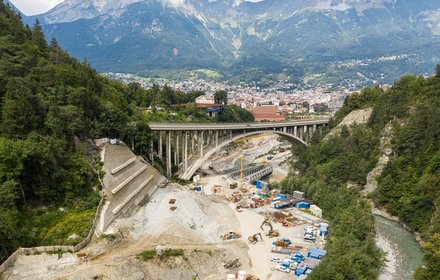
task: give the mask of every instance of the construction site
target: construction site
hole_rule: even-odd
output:
[[[303,193],[283,194],[276,190],[270,190],[270,183],[280,181],[289,173],[289,164],[292,159],[292,144],[272,135],[261,135],[238,140],[212,156],[199,170],[190,184],[183,185],[169,181],[141,157],[135,156],[125,144],[105,141],[96,144],[101,147],[101,156],[106,174],[103,180],[103,195],[105,199],[99,214],[91,243],[82,250],[62,250],[26,251],[18,256],[2,275],[6,279],[230,279],[272,279],[277,280],[306,278],[325,254],[325,240],[328,224],[322,218],[322,212],[319,207],[310,203]]]

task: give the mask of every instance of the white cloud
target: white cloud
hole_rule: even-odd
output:
[[[27,15],[34,15],[43,13],[49,10],[58,4],[64,1],[65,0],[8,0],[12,3],[24,14]]]
[[[161,0],[164,2],[170,5],[170,6],[177,7],[183,7],[185,5],[186,1],[187,0]]]

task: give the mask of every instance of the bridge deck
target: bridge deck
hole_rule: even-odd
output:
[[[327,124],[329,121],[328,117],[323,119],[305,120],[296,120],[281,122],[265,122],[243,123],[150,123],[148,124],[151,130],[156,131],[187,131],[194,130],[192,131],[207,130],[227,130],[250,129],[259,129],[276,128],[294,126],[316,125]]]

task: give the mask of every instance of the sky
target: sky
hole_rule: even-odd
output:
[[[34,15],[43,13],[49,10],[58,4],[64,1],[65,0],[8,0],[12,3],[24,14],[29,16],[30,15]]]
[[[33,15],[40,14],[45,12],[49,10],[58,4],[65,0],[8,0],[12,3],[24,14],[28,16]],[[176,6],[184,5],[185,1],[186,0],[164,0]],[[258,2],[263,0],[235,0],[236,5],[239,5],[242,1],[253,2]],[[217,0],[210,0],[213,1],[219,1]]]

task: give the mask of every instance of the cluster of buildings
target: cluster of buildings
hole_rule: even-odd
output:
[[[228,105],[236,105],[250,111],[254,116],[256,121],[284,121],[294,116],[296,117],[300,116],[311,117],[315,115],[326,115],[336,111],[343,105],[345,98],[351,93],[348,91],[327,91],[321,87],[313,90],[296,90],[289,92],[278,91],[268,92],[267,90],[261,91],[248,91],[244,92],[228,91]],[[198,107],[208,107],[210,106],[219,108],[219,104],[215,104],[214,96],[214,92],[208,92],[204,95],[200,96],[195,100]]]
[[[201,91],[206,94],[196,98],[196,105],[206,110],[210,116],[215,116],[216,113],[222,109],[221,104],[215,104],[214,97],[215,91],[224,90],[228,92],[228,104],[237,105],[253,113],[255,117],[256,121],[281,121],[286,120],[293,116],[297,117],[302,116],[311,117],[315,115],[330,114],[341,108],[345,99],[352,91],[347,89],[335,90],[331,90],[321,87],[307,87],[298,85],[284,81],[280,81],[269,87],[261,88],[259,86],[244,84],[236,85],[232,85],[226,82],[210,82],[200,79],[188,80],[167,84],[172,88],[186,92]],[[149,88],[153,86],[153,81],[137,77],[131,74],[121,73],[104,73],[107,77],[118,80],[125,83],[134,82],[140,83],[142,87]],[[154,82],[159,82],[159,86],[164,86],[163,82],[155,80]]]

